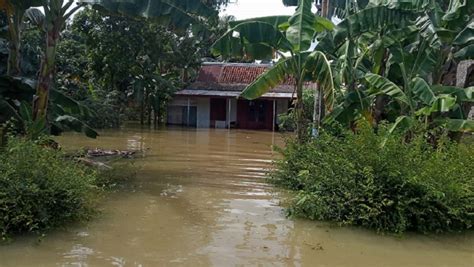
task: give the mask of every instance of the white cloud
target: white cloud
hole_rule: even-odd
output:
[[[282,2],[282,0],[232,0],[236,3],[229,3],[227,7],[220,13],[223,15],[232,15],[236,17],[236,19],[245,19],[250,18],[276,15],[291,15],[295,12],[295,7],[285,7]],[[77,2],[77,0],[74,1]]]
[[[236,3],[230,3],[223,12],[220,13],[223,15],[231,15],[235,16],[238,20],[250,18],[267,16],[278,15],[291,15],[295,12],[295,7],[285,7],[282,2],[282,0],[237,0]]]

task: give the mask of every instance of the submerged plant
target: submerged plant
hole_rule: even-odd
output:
[[[451,142],[446,136],[440,138],[435,147],[427,141],[427,135],[421,134],[414,136],[408,143],[399,135],[392,135],[386,138],[387,128],[383,127],[376,134],[369,125],[359,129],[358,133],[346,132],[341,138],[325,133],[317,139],[305,144],[289,141],[286,148],[282,150],[284,158],[277,163],[278,170],[273,173],[272,178],[275,183],[296,191],[296,195],[290,206],[289,211],[291,215],[300,216],[316,220],[326,220],[352,225],[358,225],[386,232],[402,233],[406,231],[432,232],[459,231],[471,229],[474,223],[474,174],[471,168],[474,157],[472,144],[459,144]]]

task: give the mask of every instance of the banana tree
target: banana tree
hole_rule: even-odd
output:
[[[288,17],[282,16],[258,18],[241,21],[232,22],[231,27],[222,37],[218,39],[212,47],[213,53],[225,57],[242,57],[259,60],[272,58],[275,53],[279,55],[281,59],[252,83],[246,87],[241,96],[247,99],[255,99],[286,80],[291,79],[296,93],[296,102],[297,138],[301,143],[307,135],[303,113],[303,88],[307,82],[317,82],[324,98],[325,108],[330,112],[334,103],[334,87],[331,67],[325,55],[318,51],[310,51],[312,42],[317,34],[326,30],[333,30],[332,22],[320,16],[313,14],[311,10],[313,0],[300,0],[294,16]]]
[[[20,51],[21,47],[21,26],[26,12],[29,8],[42,5],[43,0],[0,0],[0,10],[3,10],[7,16],[8,26],[9,54],[7,68],[7,74],[12,76],[16,76],[20,75],[21,71],[20,63],[21,55]]]
[[[56,90],[51,91],[50,111],[48,117],[40,120],[34,120],[32,117],[32,109],[31,104],[35,91],[36,81],[34,80],[22,77],[0,76],[0,123],[11,121],[12,126],[32,139],[36,139],[42,135],[51,133],[56,135],[68,129],[84,133],[89,137],[94,138],[99,134],[86,124],[85,120],[95,115],[87,107]],[[46,122],[49,121],[49,126]]]
[[[401,87],[395,84],[386,78],[376,74],[369,73],[364,77],[371,89],[371,96],[382,94],[389,96],[390,100],[399,105],[401,112],[387,133],[392,134],[395,130],[404,133],[410,132],[416,125],[417,121],[424,124],[426,129],[437,127],[443,127],[452,132],[466,132],[474,130],[474,121],[466,119],[467,115],[463,110],[463,104],[467,102],[474,102],[473,91],[474,93],[474,87],[462,88],[451,86],[435,85],[431,85],[422,78],[418,76],[411,79],[408,84]]]
[[[46,118],[49,99],[50,90],[54,83],[55,67],[56,51],[60,36],[60,32],[63,28],[67,19],[81,7],[80,5],[73,6],[74,2],[73,0],[44,0],[42,6],[44,10],[45,14],[44,24],[43,27],[46,34],[45,40],[46,42],[46,48],[41,62],[36,90],[36,96],[33,102],[33,120],[41,120]]]
[[[338,79],[341,83],[349,86],[342,104],[336,108],[327,120],[351,121],[362,115],[371,118],[379,116],[395,123],[391,131],[399,128],[404,131],[410,130],[416,120],[422,120],[429,128],[442,124],[452,131],[472,131],[472,121],[466,120],[467,115],[461,106],[472,101],[471,89],[454,88],[453,83],[453,70],[458,60],[473,57],[468,52],[473,43],[472,27],[472,16],[473,2],[452,0],[450,5],[444,6],[442,1],[426,1],[422,0],[409,2],[393,0],[372,0],[367,8],[345,19],[336,27],[335,34],[322,40],[317,48],[325,51],[338,61],[343,76]]]

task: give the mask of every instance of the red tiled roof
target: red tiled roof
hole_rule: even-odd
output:
[[[218,83],[231,84],[250,84],[255,80],[263,73],[268,69],[268,67],[252,66],[223,66],[222,73]]]
[[[270,65],[244,64],[221,64],[203,65],[200,70],[196,82],[205,83],[233,84],[250,84],[255,80],[263,73],[271,67]],[[293,79],[289,76],[287,80],[283,83],[289,85],[293,84]]]
[[[201,90],[224,91],[242,91],[246,86],[254,81],[263,73],[271,67],[271,65],[257,64],[233,63],[218,63],[216,64],[206,64],[202,65],[197,78],[196,81],[187,88],[189,90]],[[294,81],[292,77],[288,77],[286,81],[269,91],[271,92],[288,93],[292,93],[294,89],[293,85]]]
[[[222,65],[206,65],[202,66],[199,72],[199,74],[197,78],[197,81],[209,82],[218,83],[222,68]]]

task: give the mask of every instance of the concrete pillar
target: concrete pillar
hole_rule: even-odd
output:
[[[276,116],[276,101],[277,100],[273,99],[273,118],[272,131],[275,132]]]
[[[227,115],[228,120],[227,125],[228,123],[228,128],[230,131],[231,125],[231,98],[229,98],[228,101],[228,117]]]
[[[188,96],[187,101],[187,125],[189,128],[190,124],[190,99]]]

